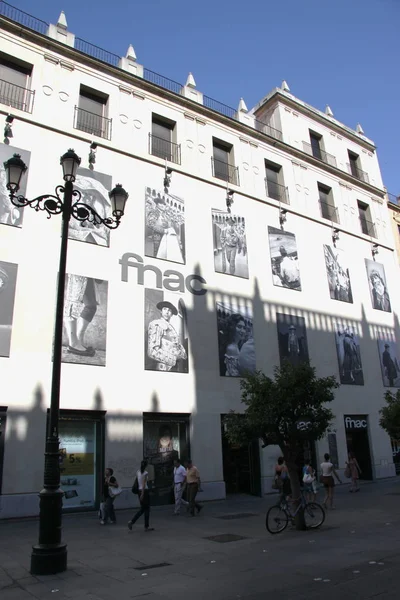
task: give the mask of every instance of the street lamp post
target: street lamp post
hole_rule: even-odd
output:
[[[46,437],[44,472],[44,485],[40,493],[39,542],[33,546],[31,558],[31,573],[35,575],[45,575],[58,573],[67,570],[67,546],[62,540],[62,501],[63,493],[60,486],[59,451],[59,411],[64,299],[69,222],[72,217],[83,223],[87,221],[97,224],[103,224],[110,229],[117,228],[123,215],[128,194],[119,183],[109,194],[112,207],[112,217],[101,218],[92,207],[81,201],[81,193],[72,186],[81,160],[73,150],[69,150],[60,159],[63,171],[64,186],[56,186],[55,195],[46,194],[30,200],[18,194],[21,180],[27,168],[19,154],[14,154],[4,165],[7,176],[7,188],[10,193],[10,200],[17,207],[21,208],[29,205],[37,211],[46,211],[49,219],[52,215],[62,214],[62,230],[59,266],[55,325],[50,411]]]

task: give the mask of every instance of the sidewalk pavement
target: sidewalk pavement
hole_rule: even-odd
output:
[[[63,538],[68,544],[68,571],[54,576],[31,576],[29,572],[31,545],[37,541],[38,520],[0,522],[0,600],[30,600],[37,598],[44,600],[122,600],[142,597],[146,600],[199,600],[208,596],[213,600],[265,600],[267,593],[273,593],[275,599],[329,598],[353,599],[382,598],[389,600],[397,598],[400,581],[400,513],[399,508],[400,478],[363,485],[359,494],[348,494],[348,485],[336,486],[336,510],[328,512],[325,523],[320,530],[303,532],[288,529],[280,535],[270,536],[265,527],[265,515],[268,507],[276,502],[276,497],[234,496],[225,501],[207,503],[199,516],[193,518],[184,513],[178,517],[172,516],[172,506],[152,508],[151,523],[156,531],[144,533],[143,517],[137,522],[132,532],[128,532],[127,521],[133,516],[127,511],[117,511],[117,525],[100,526],[97,515],[90,513],[63,516]]]

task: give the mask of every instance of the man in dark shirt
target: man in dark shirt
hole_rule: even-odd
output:
[[[109,487],[117,487],[118,485],[116,478],[113,475],[113,469],[106,467],[103,488],[103,500],[105,505],[104,510],[104,519],[100,520],[101,525],[105,525],[109,518],[111,524],[116,524],[116,518],[113,504],[115,498],[109,495]]]

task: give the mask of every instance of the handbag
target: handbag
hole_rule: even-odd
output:
[[[305,473],[303,477],[303,483],[307,484],[311,484],[314,480],[314,477],[309,473]]]
[[[139,493],[139,489],[138,478],[136,477],[132,486],[132,490],[131,490],[133,494],[137,495]]]
[[[116,497],[122,493],[122,488],[118,486],[116,487],[111,487],[110,485],[109,490],[109,495],[111,498],[115,498]]]
[[[347,478],[351,478],[351,470],[349,465],[347,465],[344,471],[344,476]]]

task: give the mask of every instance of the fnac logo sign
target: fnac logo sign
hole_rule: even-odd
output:
[[[367,418],[367,416],[363,415],[348,415],[344,417],[345,427],[346,430],[355,430],[367,429],[368,425]]]

